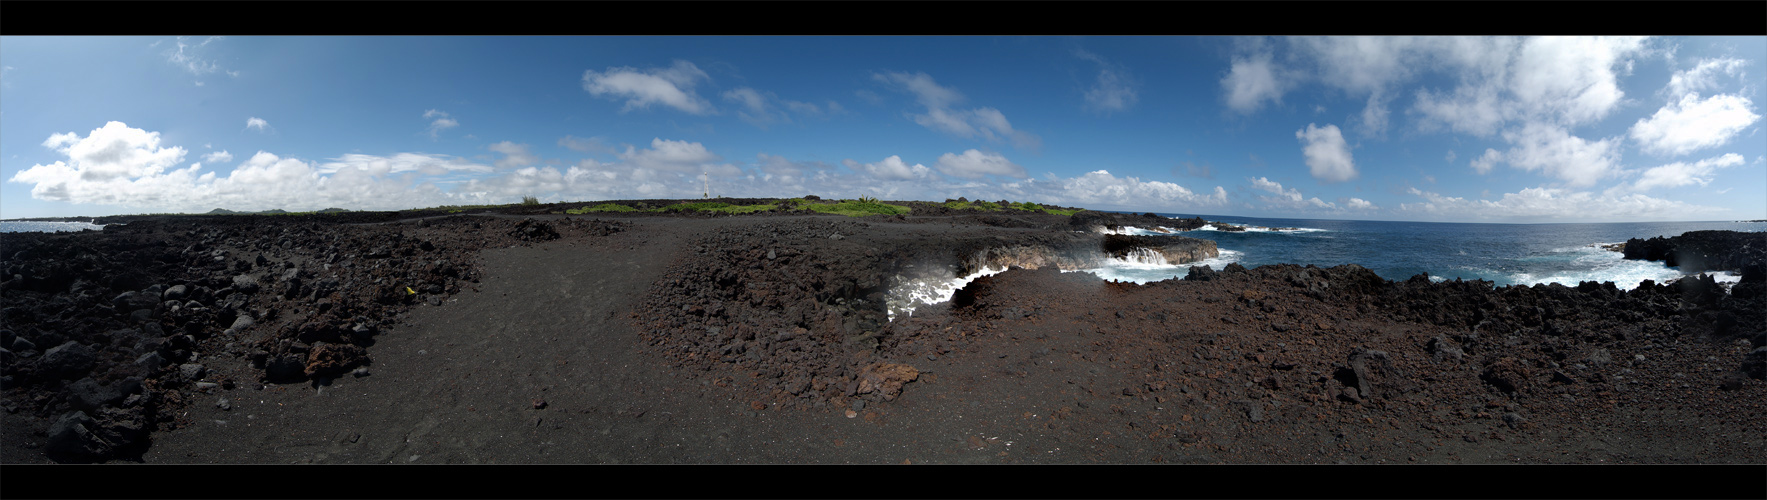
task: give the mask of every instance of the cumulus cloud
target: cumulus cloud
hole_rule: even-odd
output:
[[[249,117],[246,123],[246,129],[256,129],[261,132],[265,131],[270,127],[266,120],[255,117]]]
[[[1289,188],[1284,188],[1281,184],[1263,177],[1249,179],[1254,189],[1270,192],[1278,196],[1259,196],[1259,198],[1272,206],[1294,209],[1301,208],[1315,208],[1336,209],[1336,204],[1323,201],[1316,197],[1308,199],[1297,189]]]
[[[1565,181],[1572,187],[1589,186],[1601,179],[1618,175],[1620,157],[1619,138],[1611,138],[1592,142],[1570,134],[1561,127],[1536,122],[1528,124],[1518,130],[1503,132],[1504,139],[1515,146],[1502,156],[1511,166],[1530,171],[1538,171]]]
[[[1762,117],[1749,110],[1751,103],[1748,99],[1737,95],[1721,94],[1701,100],[1698,93],[1687,93],[1677,102],[1671,102],[1651,116],[1637,121],[1629,131],[1631,137],[1646,151],[1657,155],[1676,156],[1724,144]]]
[[[1440,128],[1483,136],[1494,135],[1512,121],[1540,121],[1570,126],[1592,123],[1610,115],[1626,97],[1617,84],[1616,70],[1625,71],[1636,57],[1646,52],[1646,37],[1293,37],[1286,39],[1288,68],[1276,64],[1277,53],[1263,45],[1233,56],[1228,76],[1221,81],[1230,108],[1247,113],[1258,110],[1266,101],[1279,102],[1284,92],[1302,83],[1316,82],[1366,103],[1355,122],[1364,133],[1379,134],[1393,125],[1392,105],[1398,86],[1433,73],[1447,74],[1451,88],[1421,87],[1412,92],[1412,105],[1407,111],[1425,131]]]
[[[211,163],[224,163],[232,160],[233,156],[225,150],[217,152],[213,152],[203,155],[203,161]]]
[[[1352,197],[1345,201],[1346,208],[1357,210],[1377,210],[1380,208],[1370,201]]]
[[[1469,162],[1471,168],[1481,175],[1487,174],[1491,171],[1495,164],[1502,161],[1502,153],[1494,149],[1488,148],[1482,156]]]
[[[66,162],[59,161],[51,165],[36,165],[15,175],[14,181],[39,183],[38,189],[51,190],[64,190],[53,185],[72,177],[85,181],[101,182],[119,178],[130,178],[160,174],[182,160],[187,153],[182,147],[159,147],[160,139],[159,133],[129,127],[122,122],[112,121],[100,128],[95,129],[83,138],[72,132],[52,135],[41,144],[68,157]]]
[[[1741,76],[1741,68],[1747,64],[1746,60],[1730,58],[1703,59],[1692,69],[1674,72],[1669,83],[1663,91],[1672,98],[1719,88],[1717,77],[1719,73],[1732,76]]]
[[[498,169],[525,167],[539,162],[539,158],[529,151],[529,146],[525,144],[516,144],[509,141],[504,141],[487,146],[490,150],[505,155],[504,159],[497,160],[494,164]]]
[[[455,127],[459,125],[458,121],[450,118],[448,113],[434,109],[429,109],[423,114],[423,118],[428,119],[434,118],[427,131],[432,140],[438,139],[440,131],[450,128]]]
[[[1691,163],[1679,162],[1647,169],[1638,181],[1631,185],[1632,190],[1643,191],[1658,188],[1670,188],[1696,184],[1706,187],[1712,180],[1712,176],[1717,169],[1744,164],[1744,158],[1740,155],[1731,153]]]
[[[964,97],[954,89],[941,86],[925,73],[883,73],[874,75],[875,80],[893,85],[914,95],[918,103],[927,108],[926,114],[909,115],[915,122],[927,128],[966,138],[981,137],[989,141],[1011,140],[1015,147],[1033,149],[1040,147],[1042,141],[1037,136],[1021,130],[1015,130],[1005,116],[996,108],[952,109],[953,105],[964,101]]]
[[[1070,206],[1094,206],[1107,208],[1150,207],[1167,210],[1225,206],[1227,202],[1227,194],[1224,188],[1217,185],[1211,194],[1200,194],[1177,184],[1159,181],[1142,181],[1136,177],[1118,177],[1102,169],[1076,177],[1065,179],[1051,177],[1049,182],[1029,181],[1004,185],[1005,191],[1022,194],[1018,198],[1023,200],[1025,195],[1048,200],[1052,203]]]
[[[1085,92],[1086,108],[1099,112],[1122,111],[1134,105],[1138,97],[1133,80],[1126,71],[1097,55],[1084,50],[1075,49],[1075,56],[1099,64],[1100,68],[1095,84]]]
[[[32,198],[83,204],[118,205],[153,211],[204,211],[218,207],[240,210],[290,209],[309,210],[336,206],[372,210],[388,210],[466,202],[472,197],[444,193],[430,183],[423,183],[390,174],[407,171],[427,173],[467,170],[489,172],[490,168],[461,160],[419,155],[402,155],[391,158],[352,154],[323,165],[260,151],[225,175],[205,170],[200,162],[177,168],[187,152],[178,147],[161,147],[159,134],[113,121],[83,137],[74,133],[54,134],[43,144],[66,156],[66,160],[32,167],[16,174],[8,181],[32,184]]]
[[[1286,91],[1287,84],[1279,76],[1281,72],[1274,67],[1271,54],[1263,53],[1233,58],[1227,77],[1226,75],[1220,83],[1226,94],[1226,100],[1229,107],[1241,113],[1252,113],[1261,108],[1266,101],[1280,103],[1282,94]]]
[[[932,170],[920,164],[909,165],[896,155],[892,155],[879,162],[873,163],[860,163],[850,159],[844,160],[843,164],[854,171],[883,180],[914,180],[927,178]]]
[[[1339,182],[1354,179],[1359,175],[1355,167],[1350,150],[1337,126],[1330,124],[1322,128],[1310,123],[1306,129],[1298,130],[1295,135],[1302,142],[1305,161],[1314,177],[1327,182]]]
[[[1366,134],[1381,134],[1388,125],[1388,88],[1412,77],[1418,60],[1425,56],[1427,45],[1423,45],[1411,37],[1296,37],[1289,40],[1297,50],[1317,63],[1319,77],[1322,82],[1337,88],[1354,97],[1367,96],[1366,105],[1360,115],[1360,127]]]
[[[709,81],[710,77],[691,62],[676,60],[670,68],[652,68],[644,70],[628,67],[610,67],[606,72],[586,71],[583,77],[583,88],[594,96],[625,100],[624,112],[658,103],[692,114],[700,115],[711,114],[713,110],[710,103],[693,92],[693,88],[700,81]]]
[[[730,164],[718,164],[722,157],[712,153],[701,143],[654,138],[649,149],[637,150],[628,145],[626,151],[618,155],[620,159],[634,167],[665,172],[684,173],[697,175],[703,173],[719,176],[731,176],[740,175],[740,169]]]
[[[1509,91],[1513,93],[1524,109],[1556,115],[1566,125],[1589,123],[1607,116],[1625,95],[1618,87],[1614,67],[1641,50],[1646,37],[1536,37],[1524,41],[1514,61]]]
[[[1556,188],[1535,187],[1505,194],[1498,200],[1472,200],[1409,188],[1410,194],[1423,198],[1424,202],[1400,204],[1399,211],[1439,218],[1464,220],[1468,218],[1495,220],[1686,220],[1691,217],[1728,212],[1724,208],[1694,205],[1682,202],[1650,197],[1642,194],[1600,194]]]
[[[935,166],[942,173],[955,177],[975,179],[988,175],[995,175],[1022,178],[1027,177],[1024,168],[1010,161],[998,153],[985,153],[971,148],[960,155],[950,153],[942,154]]]

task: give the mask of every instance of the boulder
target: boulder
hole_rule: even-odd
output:
[[[49,349],[44,355],[39,365],[39,370],[48,375],[65,379],[83,375],[93,367],[96,361],[96,354],[91,348],[74,341],[68,341],[58,346]]]

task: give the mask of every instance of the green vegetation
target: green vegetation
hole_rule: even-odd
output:
[[[567,214],[578,215],[587,213],[604,212],[631,212],[639,210],[628,206],[610,203],[604,203],[598,205],[581,207],[573,209],[569,209],[564,212]]]
[[[816,212],[838,214],[853,217],[859,217],[873,215],[896,215],[909,213],[912,209],[906,206],[886,204],[880,202],[873,198],[862,197],[858,200],[845,200],[831,204],[821,203],[811,204],[804,207]]]
[[[986,201],[962,201],[950,200],[941,204],[945,207],[955,210],[999,211],[1008,209],[1041,212],[1057,215],[1070,216],[1085,209],[1080,208],[1068,209],[1062,209],[1047,207],[1031,202],[1020,202],[1016,203],[1003,200],[999,203]]]
[[[529,196],[524,196],[521,201],[521,205],[540,205],[539,201],[537,197]]]
[[[427,211],[431,210],[444,211],[451,213],[460,213],[469,210],[475,210],[516,206],[516,204],[506,204],[502,205],[446,205],[430,208],[414,208],[406,211]]]

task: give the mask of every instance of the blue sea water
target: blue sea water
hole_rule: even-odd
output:
[[[1631,238],[1671,237],[1695,230],[1767,231],[1767,223],[1722,221],[1562,224],[1494,224],[1286,219],[1201,215],[1204,220],[1264,228],[1297,228],[1293,230],[1257,230],[1233,232],[1206,229],[1173,233],[1215,241],[1223,256],[1200,263],[1218,270],[1231,261],[1247,267],[1283,263],[1327,267],[1355,263],[1389,280],[1403,280],[1424,272],[1436,280],[1489,280],[1499,286],[1558,283],[1573,287],[1582,281],[1614,282],[1617,287],[1631,289],[1647,278],[1662,283],[1688,274],[1659,262],[1623,260],[1620,253],[1604,249],[1599,245],[1625,242]],[[1092,271],[1103,278],[1142,283],[1184,276],[1190,267],[1123,263]],[[1736,281],[1736,275],[1720,273],[1714,276],[1721,281]],[[1158,214],[1176,218],[1194,217],[1188,214]]]
[[[94,230],[102,230],[104,226],[85,222],[55,222],[33,221],[0,221],[0,233],[21,232],[75,232],[89,229]]]

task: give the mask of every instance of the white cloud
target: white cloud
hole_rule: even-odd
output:
[[[1271,53],[1249,55],[1245,57],[1234,57],[1228,75],[1221,80],[1221,85],[1225,91],[1228,106],[1233,109],[1242,113],[1252,113],[1261,108],[1265,101],[1280,103],[1282,94],[1286,91],[1287,84],[1279,78],[1279,71],[1273,66]]]
[[[249,117],[246,123],[246,128],[251,129],[255,128],[262,132],[267,130],[270,127],[266,120],[255,117]]]
[[[1288,39],[1290,64],[1308,64],[1310,71],[1285,73],[1272,61],[1275,55],[1265,50],[1234,57],[1229,77],[1223,81],[1230,107],[1242,112],[1256,111],[1265,100],[1278,101],[1284,91],[1310,77],[1366,103],[1356,122],[1364,133],[1378,134],[1392,126],[1390,104],[1398,86],[1430,72],[1446,72],[1454,86],[1451,90],[1423,87],[1410,92],[1416,97],[1408,113],[1417,117],[1423,130],[1445,128],[1486,137],[1496,133],[1507,123],[1516,120],[1541,121],[1570,126],[1591,123],[1610,115],[1625,96],[1616,83],[1616,69],[1630,68],[1632,59],[1645,52],[1645,37],[1293,37]]]
[[[1507,118],[1506,103],[1499,98],[1499,88],[1493,85],[1471,85],[1458,88],[1453,95],[1443,95],[1428,89],[1418,89],[1412,111],[1422,116],[1421,125],[1427,129],[1447,125],[1451,130],[1485,137],[1494,134]]]
[[[769,155],[765,153],[758,153],[756,166],[767,176],[779,176],[782,182],[791,182],[803,176],[805,172],[826,170],[832,167],[822,162],[794,162],[782,156]]]
[[[1273,193],[1279,196],[1259,196],[1259,199],[1273,206],[1292,209],[1309,208],[1337,209],[1336,203],[1326,202],[1316,197],[1308,199],[1297,189],[1289,188],[1284,188],[1281,184],[1263,177],[1249,179],[1253,188]]]
[[[636,150],[631,146],[627,146],[626,152],[619,154],[619,158],[633,167],[667,172],[691,174],[696,176],[701,173],[722,176],[731,176],[740,175],[740,171],[737,167],[727,164],[716,164],[723,158],[706,149],[702,143],[653,138],[650,149]]]
[[[1453,163],[1457,157],[1456,153],[1452,150],[1449,150],[1445,157],[1445,161],[1449,163]]]
[[[1740,76],[1742,66],[1747,64],[1746,60],[1730,58],[1702,59],[1695,68],[1674,73],[1664,91],[1671,98],[1718,88],[1717,74],[1721,72],[1726,75]]]
[[[427,132],[431,139],[435,140],[439,138],[439,133],[443,130],[455,127],[459,125],[459,121],[450,118],[448,113],[434,109],[429,109],[423,114],[423,118],[428,119],[435,118],[428,128]]]
[[[723,98],[728,101],[737,102],[742,105],[738,113],[741,118],[759,126],[763,126],[767,123],[786,119],[783,115],[771,112],[767,99],[754,89],[746,87],[742,87],[722,93]]]
[[[941,86],[925,73],[888,73],[874,75],[874,79],[881,82],[893,84],[916,96],[916,101],[927,108],[927,114],[909,115],[915,122],[927,128],[966,138],[981,137],[990,141],[1011,140],[1015,147],[1033,149],[1040,147],[1042,141],[1037,136],[1014,128],[999,110],[988,107],[967,110],[951,109],[952,105],[962,102],[965,98],[954,89]]]
[[[1652,168],[1645,171],[1640,179],[1630,187],[1635,190],[1642,191],[1658,188],[1670,188],[1696,184],[1706,187],[1712,180],[1711,175],[1719,168],[1724,168],[1744,164],[1744,158],[1737,154],[1731,153],[1691,163],[1678,162]]]
[[[1358,198],[1349,198],[1345,203],[1348,208],[1356,210],[1377,210],[1380,208],[1371,202]]]
[[[1488,174],[1496,163],[1502,161],[1502,153],[1494,149],[1488,148],[1482,156],[1469,162],[1471,168],[1481,175]]]
[[[1075,49],[1075,56],[1097,63],[1101,68],[1095,84],[1085,92],[1086,108],[1103,112],[1125,110],[1134,105],[1138,97],[1131,77],[1121,68],[1106,61],[1098,55],[1083,50]]]
[[[1522,129],[1503,132],[1504,139],[1515,146],[1502,156],[1512,166],[1530,171],[1539,171],[1565,181],[1572,187],[1589,186],[1601,179],[1618,175],[1620,155],[1619,147],[1620,139],[1616,137],[1592,142],[1571,135],[1561,127],[1535,122],[1526,124]]]
[[[492,167],[474,163],[464,158],[430,154],[410,153],[398,153],[389,157],[360,154],[345,154],[327,163],[316,166],[313,170],[322,174],[329,174],[354,169],[375,177],[380,177],[395,173],[415,172],[427,175],[441,175],[453,172],[475,172],[484,173],[493,171]]]
[[[1622,195],[1593,193],[1554,188],[1527,188],[1517,193],[1506,193],[1498,200],[1469,200],[1411,188],[1408,192],[1425,199],[1422,203],[1401,204],[1398,210],[1415,214],[1431,215],[1446,219],[1523,220],[1689,220],[1695,217],[1726,212],[1724,208],[1694,205],[1637,194]]]
[[[1650,117],[1638,120],[1630,129],[1630,135],[1646,151],[1658,155],[1676,156],[1724,144],[1762,117],[1749,110],[1751,103],[1748,99],[1737,95],[1719,94],[1702,100],[1696,92],[1682,95],[1678,102],[1671,102]]]
[[[854,171],[883,180],[908,180],[925,179],[932,173],[930,169],[921,164],[907,165],[898,155],[892,155],[879,162],[862,164],[850,159],[843,161],[843,164]]]
[[[1515,94],[1523,108],[1557,115],[1567,125],[1589,123],[1604,117],[1614,109],[1624,95],[1618,88],[1613,68],[1643,48],[1644,37],[1536,37],[1524,41],[1512,72],[1510,91]]]
[[[1048,203],[1076,206],[1108,208],[1161,209],[1168,210],[1186,208],[1217,207],[1227,205],[1227,192],[1218,185],[1210,195],[1198,194],[1178,184],[1159,181],[1142,181],[1136,177],[1117,177],[1104,170],[1097,170],[1078,177],[1062,179],[1052,177],[1048,182],[1027,181],[1003,185],[1002,190],[1015,195],[1014,199],[1039,198]]]
[[[1310,123],[1306,129],[1297,131],[1295,135],[1303,143],[1303,152],[1311,173],[1314,177],[1327,182],[1339,182],[1354,179],[1359,175],[1355,167],[1350,150],[1337,126],[1330,124],[1322,128]]]
[[[197,76],[218,73],[224,73],[234,77],[238,76],[238,72],[224,69],[215,62],[196,55],[199,49],[215,41],[222,40],[226,37],[214,36],[208,37],[201,42],[194,45],[187,43],[187,37],[180,36],[175,39],[176,48],[170,50],[166,53],[168,61]]]
[[[948,153],[942,155],[934,166],[942,173],[955,177],[975,179],[988,175],[994,175],[1027,178],[1024,168],[1010,161],[998,153],[983,153],[975,149],[970,149],[959,155]]]
[[[240,210],[288,209],[309,210],[331,207],[384,210],[474,202],[475,198],[444,193],[430,183],[421,183],[389,174],[406,171],[425,173],[456,171],[490,171],[489,167],[433,156],[402,154],[389,159],[362,155],[347,155],[338,162],[321,165],[260,151],[223,176],[215,172],[204,172],[201,162],[174,169],[186,154],[181,147],[160,147],[159,133],[129,127],[121,122],[111,122],[84,137],[72,133],[52,135],[44,144],[68,157],[49,165],[36,165],[13,176],[9,181],[32,184],[32,198],[84,204],[117,205],[148,211],[200,212],[219,207]]]
[[[583,78],[583,88],[595,96],[626,100],[623,112],[638,108],[648,108],[651,104],[658,103],[692,114],[704,115],[712,113],[711,104],[693,92],[693,87],[701,80],[710,80],[710,76],[690,62],[678,60],[669,68],[653,68],[641,71],[630,67],[610,67],[606,72],[586,71]]]
[[[792,121],[787,112],[805,116],[820,116],[825,112],[816,104],[805,102],[782,99],[772,92],[764,92],[748,87],[740,87],[722,93],[724,100],[739,103],[738,116],[744,120],[763,128],[772,123],[788,123]],[[843,110],[836,102],[828,101],[828,113],[838,113]]]
[[[75,133],[52,134],[42,145],[55,150],[69,157],[66,163],[59,161],[50,165],[36,165],[15,175],[13,181],[38,183],[38,189],[55,190],[54,183],[67,181],[70,176],[86,182],[102,182],[120,178],[130,178],[155,175],[165,171],[183,159],[187,152],[181,147],[159,147],[160,139],[159,133],[132,128],[121,122],[111,121],[82,138]],[[33,189],[33,197],[39,192]]]
[[[539,162],[539,158],[531,153],[527,144],[516,144],[509,141],[504,141],[487,146],[490,150],[505,155],[505,158],[495,161],[494,166],[500,169],[525,167]]]
[[[223,150],[218,152],[213,152],[203,155],[202,159],[204,162],[213,163],[224,163],[232,160],[233,156],[227,151]]]

